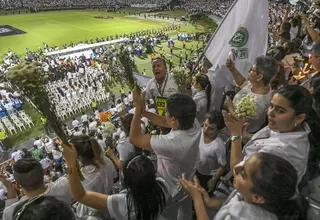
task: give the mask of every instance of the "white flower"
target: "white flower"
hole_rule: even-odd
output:
[[[244,97],[238,102],[238,103],[235,108],[235,113],[239,116],[249,117],[253,117],[256,116],[257,110],[257,104],[253,96],[249,95],[248,95]]]

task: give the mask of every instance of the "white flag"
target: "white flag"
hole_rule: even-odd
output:
[[[269,17],[268,0],[235,0],[233,7],[226,16],[219,28],[211,40],[211,41],[207,48],[205,55],[212,64],[214,68],[225,64],[231,50],[234,58],[237,70],[245,76],[247,76],[249,70],[257,57],[266,54],[268,39],[268,25]]]

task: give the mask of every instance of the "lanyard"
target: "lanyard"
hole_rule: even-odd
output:
[[[156,81],[156,84],[158,91],[159,92],[161,97],[163,97],[164,92],[168,79],[168,72],[166,75],[165,81],[163,85],[163,87],[162,89],[162,85],[161,87]]]

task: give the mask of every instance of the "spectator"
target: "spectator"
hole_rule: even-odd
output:
[[[13,167],[14,171],[14,177],[16,181],[22,188],[26,194],[25,196],[18,201],[16,192],[14,186],[10,182],[6,181],[4,182],[8,190],[8,199],[6,202],[6,207],[3,213],[3,220],[13,220],[14,218],[13,214],[17,206],[20,207],[22,203],[29,199],[42,194],[46,196],[52,196],[60,200],[69,204],[71,203],[72,199],[66,178],[61,178],[51,185],[46,188],[44,184],[44,177],[42,169],[40,163],[36,160],[32,158],[22,159],[15,163]]]

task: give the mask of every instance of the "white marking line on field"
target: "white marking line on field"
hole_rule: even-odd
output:
[[[72,27],[86,31],[90,32],[92,31],[84,28],[82,28],[78,26],[74,25],[59,21],[53,19],[45,18],[48,20],[62,24],[68,26]]]

